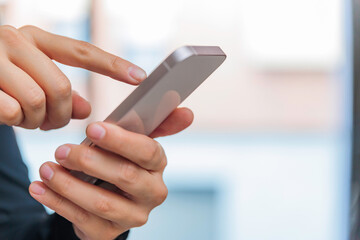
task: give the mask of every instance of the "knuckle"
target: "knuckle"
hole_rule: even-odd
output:
[[[114,56],[112,60],[111,61],[110,69],[114,70],[115,72],[119,70],[123,64],[123,60],[119,57],[118,56]]]
[[[71,96],[72,89],[71,88],[71,84],[67,77],[65,75],[61,74],[59,74],[59,75],[56,79],[56,87],[54,95],[55,95],[55,98],[60,99],[65,99]]]
[[[54,201],[53,206],[53,210],[56,211],[60,210],[62,208],[64,200],[64,198],[60,196],[58,196]]]
[[[89,147],[81,146],[80,150],[79,159],[78,157],[78,162],[80,166],[80,168],[84,169],[88,169],[89,167],[89,159],[91,159],[92,153],[92,149]]]
[[[138,170],[135,165],[126,162],[122,162],[121,164],[120,162],[120,171],[118,171],[119,173],[119,182],[124,182],[124,181],[129,184],[133,184],[136,183],[138,178],[139,174]]]
[[[161,186],[156,188],[154,192],[154,200],[156,205],[159,205],[164,202],[168,195],[168,190],[165,184],[161,185]]]
[[[6,43],[12,45],[17,44],[22,41],[21,35],[19,32],[16,28],[9,25],[2,25],[4,26],[0,26],[0,39]]]
[[[31,43],[35,44],[34,38],[32,37],[33,35],[36,31],[41,30],[37,27],[32,25],[25,25],[21,27],[18,30],[22,33],[24,37],[30,41]]]
[[[106,213],[110,212],[111,210],[111,204],[108,198],[102,195],[95,202],[94,207],[97,212]]]
[[[7,107],[2,110],[3,114],[3,122],[9,125],[17,125],[21,123],[22,119],[22,110],[19,104],[17,103],[12,103],[14,104],[9,104]]]
[[[86,58],[91,54],[92,46],[89,42],[83,41],[77,41],[77,44],[75,45],[75,49],[74,53],[81,58]]]
[[[39,28],[33,25],[25,25],[21,27],[20,26],[19,31],[32,32],[38,30]]]
[[[10,25],[3,25],[1,26],[0,27],[0,33],[9,33],[7,34],[17,33],[17,29],[14,27]]]
[[[25,100],[27,105],[33,110],[39,110],[45,107],[46,101],[45,93],[37,86],[33,87],[32,87],[28,90],[26,100]]]
[[[148,220],[148,215],[149,217],[148,213],[144,212],[145,211],[141,211],[133,215],[133,225],[134,227],[138,227],[142,226],[146,224]]]
[[[159,162],[161,158],[162,152],[163,151],[161,146],[158,142],[154,140],[149,148],[145,149],[146,150],[147,150],[144,155],[144,157],[142,161],[146,164],[150,165],[154,165]]]
[[[59,194],[65,196],[69,196],[71,189],[73,189],[73,182],[71,178],[67,176],[68,177],[65,177],[61,183],[57,186]]]
[[[83,209],[79,207],[75,209],[74,216],[76,223],[82,224],[87,222],[89,220],[90,216],[88,212]]]
[[[169,163],[167,161],[167,157],[165,156],[165,152],[162,158],[161,165],[162,170],[163,168],[164,170],[167,165]]]

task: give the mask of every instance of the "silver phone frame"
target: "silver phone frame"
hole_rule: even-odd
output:
[[[224,62],[226,58],[226,54],[222,51],[220,47],[216,46],[184,46],[177,49],[172,53],[159,65],[155,69],[124,101],[103,121],[106,122],[117,123],[124,115],[128,113],[131,109],[144,95],[144,93],[147,93],[154,85],[155,87],[157,82],[162,80],[163,76],[169,71],[177,64],[193,56],[218,56],[223,58],[216,68],[208,75],[210,75]],[[92,184],[96,184],[98,180],[97,178],[87,175],[81,172],[72,170],[71,172],[74,176]],[[90,139],[85,138],[81,144],[92,146],[94,145]],[[179,104],[189,96],[198,86],[197,86],[183,99],[181,100]],[[200,83],[200,84],[205,81],[207,77]]]

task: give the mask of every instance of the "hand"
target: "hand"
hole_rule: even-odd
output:
[[[88,43],[49,33],[33,26],[25,26],[18,29],[10,26],[0,26],[0,124],[15,125],[31,129],[40,128],[44,130],[59,128],[65,126],[71,118],[81,119],[85,118],[90,114],[91,108],[87,101],[72,91],[70,82],[52,60],[71,66],[84,68],[113,78],[134,85],[145,79],[146,75],[144,71],[131,63],[104,51]]]
[[[146,223],[151,210],[162,203],[167,195],[167,190],[162,177],[164,169],[167,163],[166,157],[160,144],[151,138],[174,134],[184,129],[192,123],[193,115],[189,109],[179,108],[174,111],[149,137],[139,134],[127,131],[113,124],[101,122],[90,124],[87,129],[87,136],[99,147],[93,148],[83,145],[75,145],[67,144],[58,148],[55,154],[56,160],[60,165],[50,162],[44,163],[39,170],[43,182],[33,182],[29,188],[30,194],[38,201],[72,222],[77,236],[81,239],[112,239],[131,228],[140,226]],[[67,169],[80,171],[115,185],[120,191],[113,192],[80,180],[71,175]]]

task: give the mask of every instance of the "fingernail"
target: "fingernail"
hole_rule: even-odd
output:
[[[38,195],[43,195],[45,193],[45,189],[41,186],[38,184],[34,183],[30,185],[30,191],[35,194]]]
[[[57,149],[55,153],[55,158],[61,160],[63,160],[67,158],[70,152],[71,148],[66,145],[63,145],[58,148]]]
[[[96,124],[93,124],[89,125],[87,133],[90,138],[95,140],[99,140],[103,138],[104,137],[106,132],[105,127],[104,129],[101,125],[94,123]]]
[[[138,83],[142,81],[146,78],[146,73],[140,68],[133,66],[132,66],[128,68],[128,72],[131,78],[135,80]]]
[[[41,176],[48,180],[51,180],[52,176],[53,178],[54,173],[52,169],[46,164],[44,165],[40,168],[40,172]]]

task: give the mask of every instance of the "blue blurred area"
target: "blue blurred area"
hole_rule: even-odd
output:
[[[215,124],[207,129],[191,129],[175,136],[158,139],[166,151],[169,163],[164,175],[169,191],[168,199],[151,213],[148,224],[140,228],[133,229],[129,239],[157,239],[195,239],[296,240],[342,240],[347,238],[349,194],[352,98],[351,65],[351,30],[349,1],[346,1],[344,28],[344,49],[346,60],[334,69],[328,71],[332,73],[327,82],[336,82],[336,103],[340,105],[337,113],[341,123],[328,130],[310,129],[289,131],[258,131],[252,132],[237,130],[240,125],[232,126],[225,131]],[[52,161],[55,149],[60,145],[66,143],[79,143],[84,139],[85,122],[77,126],[49,132],[17,130],[19,143],[24,159],[29,167],[31,180],[39,179],[38,170],[41,164],[46,161]],[[128,42],[124,45],[117,44],[113,53],[121,52],[121,56],[139,65],[149,72],[159,63],[168,52],[160,40],[149,46]],[[90,40],[88,19],[81,19],[76,22],[59,22],[53,26],[53,32],[84,40]],[[61,66],[72,81],[86,88],[88,81],[88,72]],[[228,52],[233,56],[242,54],[234,43]],[[263,78],[261,83],[266,87],[276,82]],[[125,37],[115,35],[118,22],[114,22],[114,36],[109,34],[108,38]],[[240,74],[233,69],[234,73],[226,74],[240,79]],[[228,97],[227,92],[220,92],[218,96],[224,99]],[[209,99],[202,99],[200,106],[206,106]],[[240,112],[235,102],[232,111]],[[241,86],[250,87],[252,79],[246,79],[250,84]],[[253,105],[250,101],[247,108],[252,109]],[[315,97],[307,94],[303,99]],[[266,113],[273,109],[261,109]],[[218,123],[223,120],[221,114]]]
[[[241,236],[241,239],[267,239],[271,240],[290,239],[338,240],[345,227],[343,223],[347,204],[348,159],[343,157],[348,145],[345,138],[338,136],[306,135],[297,136],[261,135],[183,133],[176,136],[158,139],[166,150],[169,161],[165,176],[165,180],[169,188],[169,196],[164,204],[153,211],[146,226],[133,230],[130,239],[233,239],[232,236]],[[59,132],[40,133],[35,136],[32,132],[23,133],[19,140],[24,159],[29,163],[31,180],[37,178],[37,169],[42,162],[53,159],[53,152],[58,145],[68,142],[77,143],[82,139],[81,131],[65,136]]]
[[[165,203],[159,208],[154,210],[151,214],[149,223],[143,227],[135,229],[131,232],[130,239],[171,239],[175,240],[190,239],[205,239],[212,240],[219,239],[217,237],[218,225],[217,227],[218,218],[216,211],[217,202],[216,201],[217,194],[214,188],[204,188],[197,186],[193,186],[191,187],[185,187],[181,188],[173,187],[170,188],[169,196]]]

